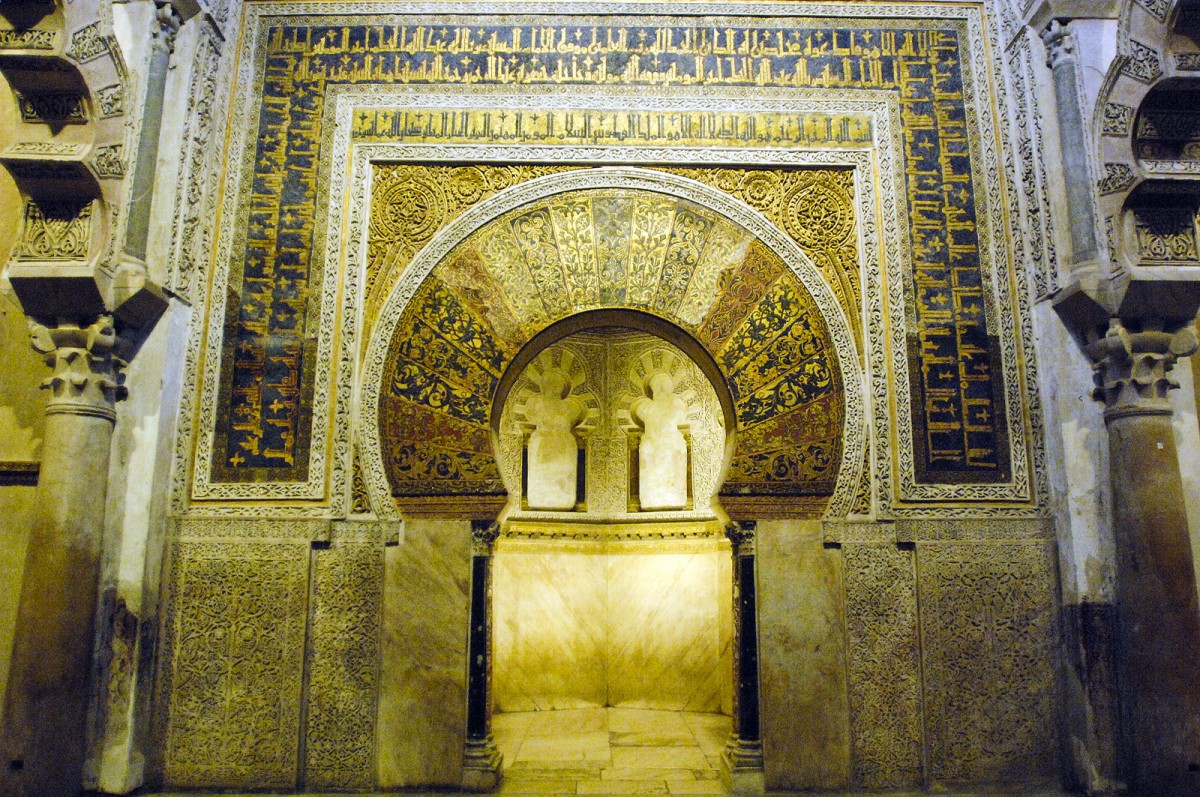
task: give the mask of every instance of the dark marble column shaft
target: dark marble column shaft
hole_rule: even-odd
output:
[[[464,760],[463,789],[470,791],[485,791],[493,789],[499,784],[502,759],[496,747],[491,728],[492,707],[491,702],[491,606],[492,600],[491,577],[493,548],[500,531],[496,524],[475,522],[472,529],[472,577],[470,613],[467,732]]]
[[[760,719],[760,697],[757,610],[755,524],[751,522],[730,523],[725,532],[731,542],[733,555],[734,651],[733,729],[724,756],[731,781],[731,789],[736,793],[761,792],[763,765]]]

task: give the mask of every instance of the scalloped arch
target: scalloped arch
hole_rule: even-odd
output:
[[[420,253],[391,292],[368,343],[358,435],[369,467],[382,468],[393,496],[403,499],[502,495],[503,487],[492,451],[490,413],[499,382],[523,345],[549,326],[588,311],[617,309],[649,314],[679,327],[710,354],[735,401],[736,453],[722,494],[741,496],[833,496],[828,512],[846,511],[861,464],[865,439],[860,370],[850,329],[830,288],[795,243],[754,211],[723,194],[686,178],[635,168],[598,168],[534,179],[479,203],[442,230]],[[375,495],[375,506],[395,505],[387,496]]]
[[[1151,170],[1147,170],[1138,158],[1134,144],[1138,114],[1146,97],[1159,85],[1177,79],[1200,79],[1200,72],[1186,60],[1181,60],[1172,49],[1173,28],[1184,2],[1177,0],[1168,4],[1125,0],[1120,13],[1117,37],[1117,55],[1110,67],[1098,94],[1093,114],[1093,132],[1101,162],[1099,190],[1101,214],[1111,217],[1121,209],[1140,183],[1157,175]],[[1200,54],[1192,53],[1193,59],[1200,59]]]

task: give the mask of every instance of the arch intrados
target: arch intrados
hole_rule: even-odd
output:
[[[607,308],[579,312],[551,324],[531,338],[518,352],[508,366],[498,384],[492,400],[490,421],[493,434],[498,434],[502,410],[513,387],[525,369],[543,350],[562,339],[581,332],[593,332],[607,328],[620,328],[633,329],[653,335],[679,348],[700,368],[712,386],[722,407],[727,439],[735,432],[737,425],[734,403],[725,378],[711,354],[692,336],[674,323],[644,311],[622,308]]]

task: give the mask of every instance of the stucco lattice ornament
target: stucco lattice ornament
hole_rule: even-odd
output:
[[[1191,356],[1199,347],[1195,329],[1189,325],[1174,333],[1151,327],[1138,332],[1128,330],[1120,319],[1113,318],[1104,337],[1089,344],[1086,351],[1094,361],[1096,387],[1092,397],[1106,404],[1105,419],[1109,420],[1126,415],[1145,414],[1169,414],[1171,409],[1167,399],[1168,390],[1180,386],[1167,375],[1179,358]]]
[[[30,325],[31,344],[35,350],[44,355],[46,364],[53,368],[53,374],[41,382],[41,387],[52,392],[46,414],[70,414],[98,416],[111,420],[115,419],[115,402],[127,396],[121,371],[127,364],[114,354],[118,339],[110,316],[102,316],[88,326],[66,323],[51,328],[36,323]]]

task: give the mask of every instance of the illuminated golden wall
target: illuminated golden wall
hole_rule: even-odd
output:
[[[731,697],[731,559],[727,544],[715,541],[606,543],[602,542],[504,540],[495,555],[493,579],[495,661],[493,674],[497,712],[613,706],[729,714]]]
[[[732,398],[725,431],[734,442],[720,498],[733,517],[760,521],[759,585],[763,733],[769,789],[909,789],[1042,781],[1055,773],[1055,570],[1046,503],[1032,326],[1021,264],[1046,247],[1015,213],[1035,166],[1022,162],[1003,65],[1008,41],[987,3],[760,5],[752,16],[702,3],[530,14],[514,7],[426,12],[387,3],[334,12],[317,4],[254,2],[244,8],[209,292],[188,351],[188,395],[175,483],[180,515],[168,579],[162,701],[167,786],[372,788],[444,783],[461,764],[471,523],[499,519],[510,496],[496,447],[498,390],[530,342],[585,312],[638,312],[671,326],[715,362],[713,381]],[[637,555],[598,541],[501,540],[495,569],[496,695],[501,709],[608,702],[727,707],[710,674],[726,672],[727,552],[657,549]],[[258,658],[226,643],[233,627],[255,644]],[[247,718],[275,730],[246,745]],[[653,673],[630,691],[630,661]]]

